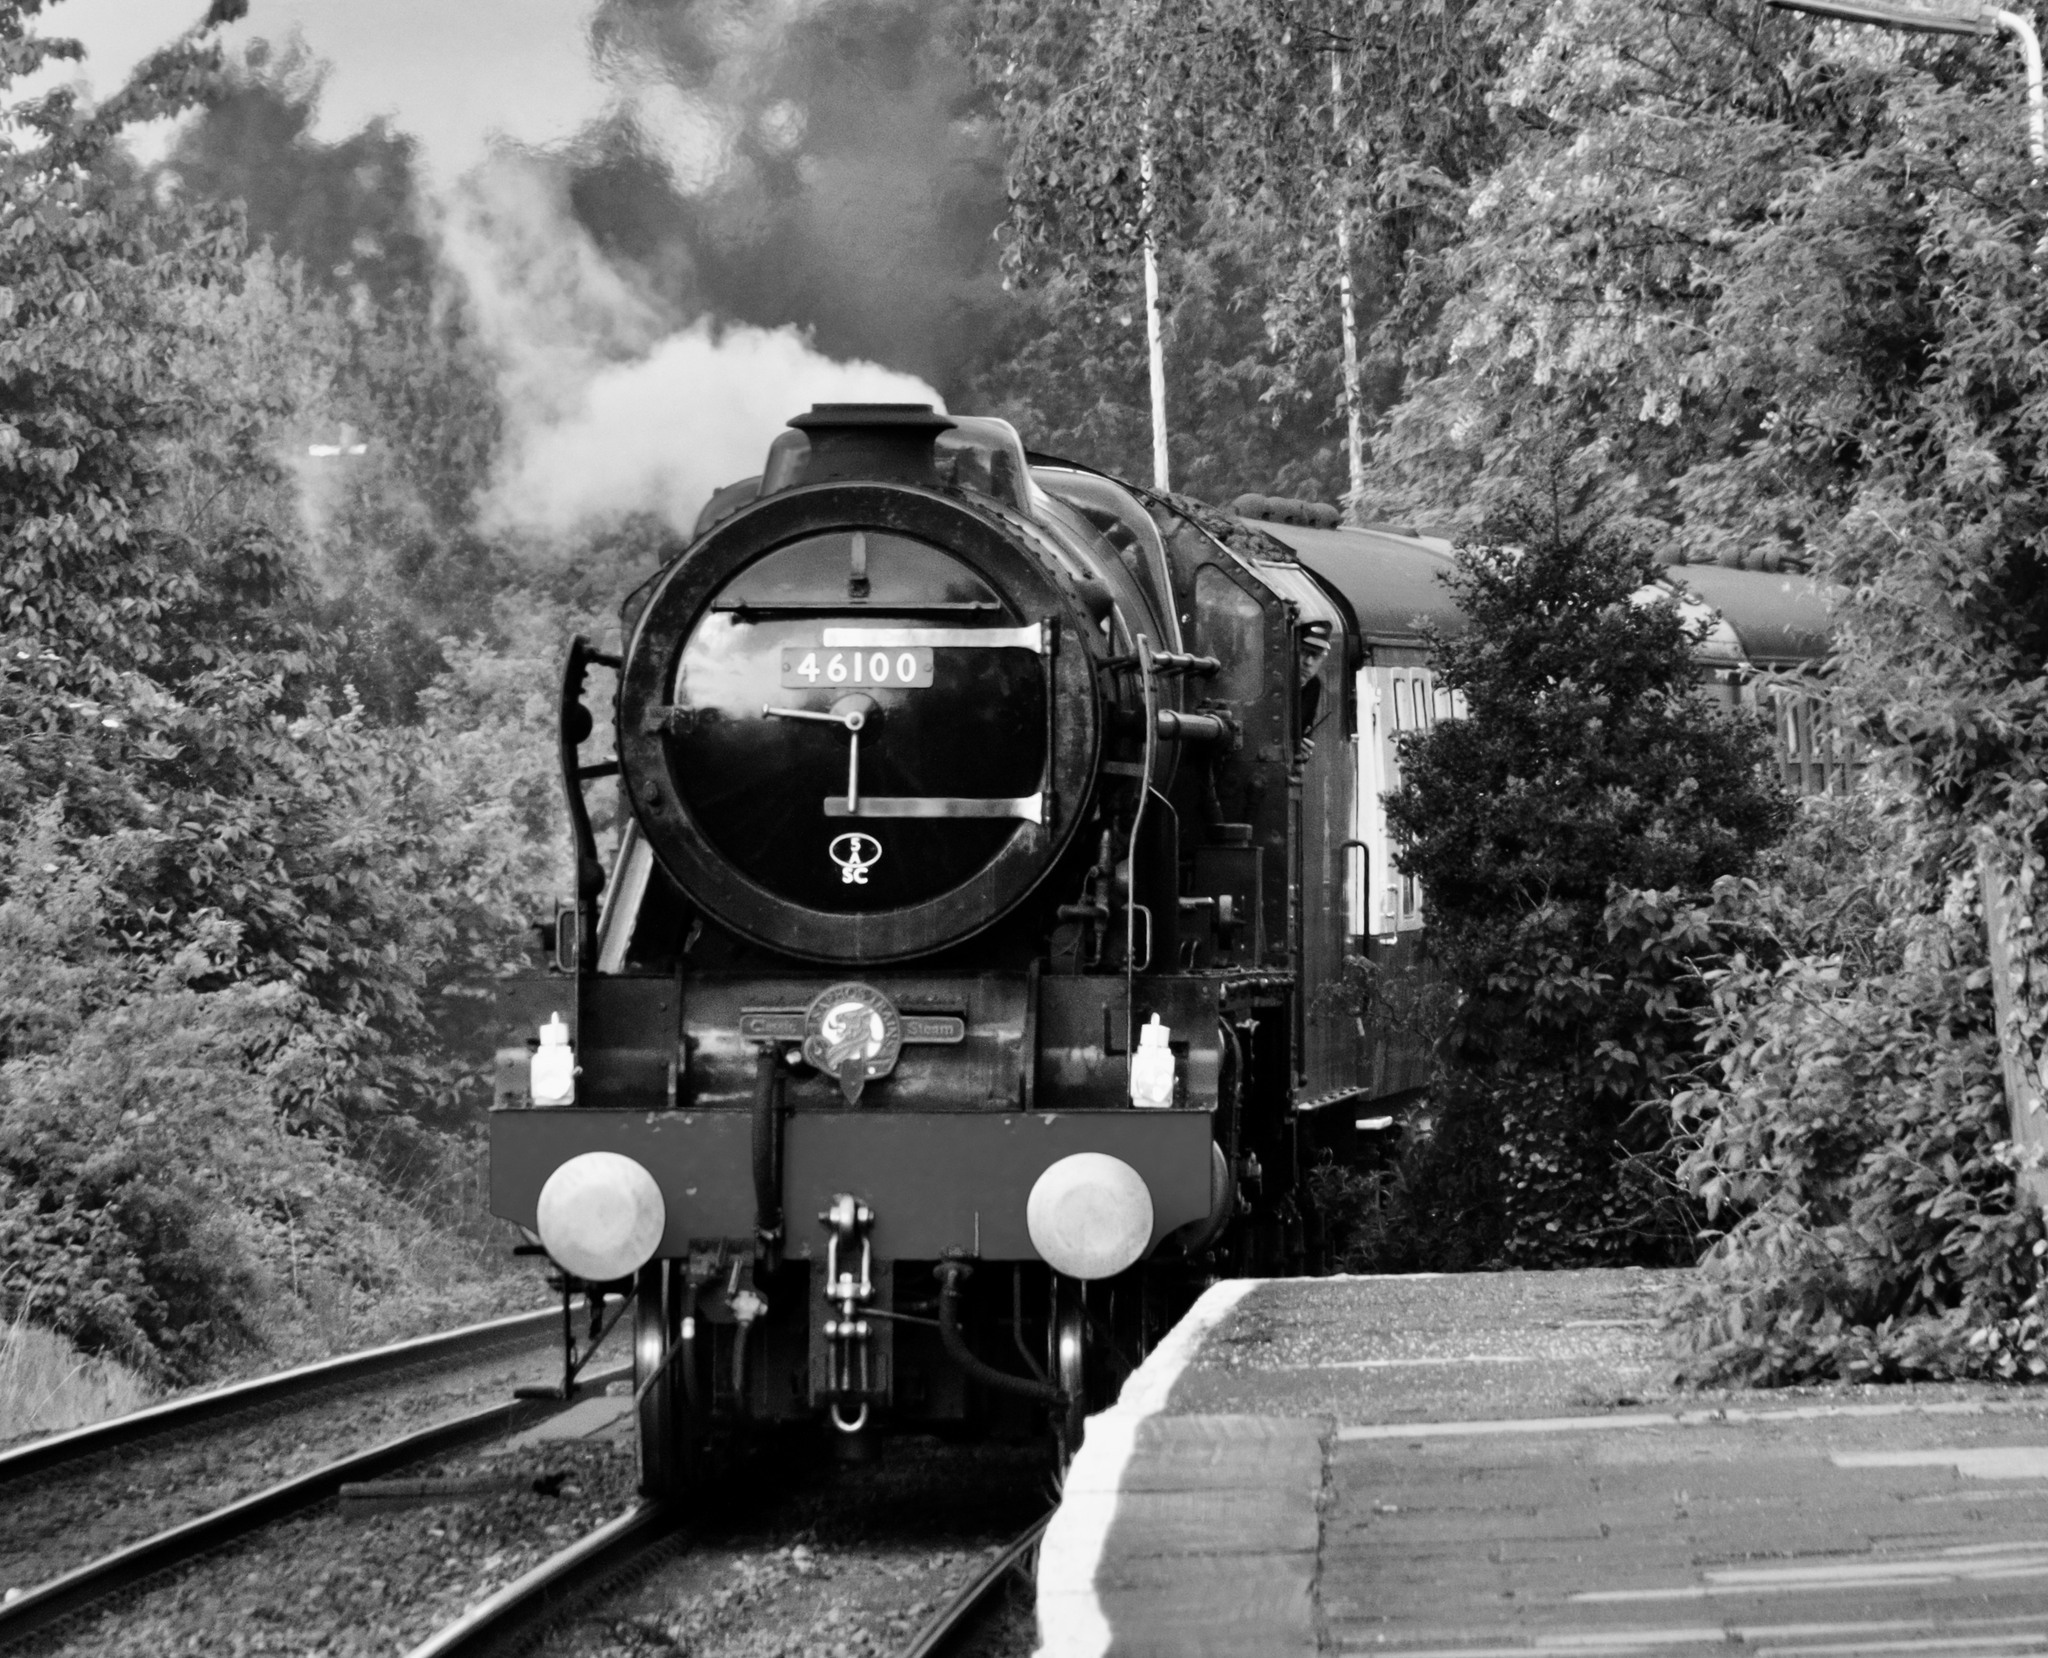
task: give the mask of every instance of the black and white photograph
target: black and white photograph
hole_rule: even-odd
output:
[[[0,1653],[35,1658],[1727,1658],[2001,1658],[2048,1651],[2048,107],[2037,13],[1945,0],[0,0]]]

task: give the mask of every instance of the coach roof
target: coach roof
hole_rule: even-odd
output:
[[[1419,643],[1421,621],[1428,619],[1447,635],[1463,631],[1464,621],[1444,580],[1453,570],[1451,542],[1432,537],[1408,535],[1381,529],[1327,529],[1259,520],[1257,526],[1294,550],[1299,560],[1346,600],[1367,643]]]
[[[1339,593],[1349,605],[1367,643],[1420,644],[1422,621],[1431,621],[1445,634],[1456,634],[1464,625],[1445,579],[1453,569],[1453,544],[1442,538],[1377,528],[1327,529],[1259,520],[1256,526],[1293,549],[1300,561]],[[1810,660],[1826,653],[1830,610],[1819,584],[1804,574],[1742,570],[1718,565],[1683,565],[1664,568],[1663,583],[1712,609],[1733,633],[1743,659],[1759,666]]]

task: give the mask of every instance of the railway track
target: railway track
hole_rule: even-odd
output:
[[[45,1581],[9,1590],[0,1607],[0,1650],[35,1638],[113,1599],[173,1574],[224,1547],[329,1501],[351,1482],[376,1481],[400,1469],[489,1441],[538,1422],[568,1402],[555,1397],[515,1397],[458,1413],[331,1460],[114,1549]],[[560,1327],[561,1313],[553,1309],[539,1315],[521,1315],[331,1360],[199,1395],[20,1447],[0,1460],[0,1486],[129,1447],[152,1437],[219,1424],[270,1407],[297,1403],[329,1393],[375,1386],[419,1370],[458,1367],[505,1350],[531,1346]],[[588,1377],[584,1393],[626,1376],[627,1370],[616,1368]]]
[[[562,1612],[604,1593],[621,1579],[636,1576],[676,1548],[684,1540],[681,1517],[660,1503],[644,1502],[568,1546],[412,1648],[405,1658],[490,1658],[523,1650]]]
[[[438,1367],[485,1357],[495,1351],[531,1345],[561,1330],[560,1308],[550,1308],[350,1354],[174,1400],[102,1422],[37,1439],[0,1453],[0,1487],[71,1462],[93,1458],[162,1434],[187,1430],[252,1410],[296,1402],[334,1388],[387,1379],[417,1368]]]
[[[411,1649],[404,1658],[508,1658],[533,1646],[557,1617],[602,1596],[621,1582],[638,1578],[665,1557],[690,1546],[684,1517],[658,1503],[643,1503],[585,1535]],[[1012,1575],[1026,1567],[1051,1516],[1047,1513],[1028,1526],[919,1629],[902,1651],[902,1658],[950,1658],[974,1632]]]
[[[102,1531],[92,1559],[81,1565],[45,1549],[43,1573],[19,1575],[0,1610],[0,1650],[142,1652],[183,1645],[195,1629],[211,1634],[243,1627],[236,1619],[277,1619],[310,1636],[338,1616],[354,1650],[412,1651],[419,1657],[524,1651],[553,1627],[589,1614],[601,1621],[668,1557],[710,1545],[713,1562],[737,1540],[724,1515],[707,1532],[647,1503],[630,1507],[630,1477],[587,1475],[620,1459],[543,1453],[546,1462],[518,1473],[465,1478],[471,1452],[484,1470],[504,1466],[485,1444],[539,1422],[563,1401],[502,1396],[525,1365],[494,1371],[495,1402],[474,1409],[476,1378],[455,1381],[444,1403],[456,1404],[467,1387],[472,1407],[436,1420],[393,1433],[403,1418],[388,1418],[378,1443],[358,1450],[334,1430],[329,1395],[376,1398],[378,1388],[408,1398],[407,1373],[445,1363],[462,1377],[464,1359],[544,1340],[558,1328],[559,1312],[549,1311],[347,1357],[155,1408],[138,1416],[32,1443],[0,1459],[0,1488],[15,1478],[22,1513],[39,1512],[42,1531],[94,1547],[37,1503],[37,1493],[105,1493],[83,1498],[82,1516],[102,1502],[130,1500],[138,1471],[162,1489],[197,1457],[215,1463],[242,1457],[273,1477],[253,1492],[246,1478],[208,1495],[204,1486],[164,1505],[149,1536],[132,1524]],[[905,1650],[929,1658],[955,1651],[1035,1545],[1041,1521],[976,1570],[974,1581],[944,1604]],[[380,1592],[384,1648],[324,1588],[328,1572],[306,1570],[316,1560]],[[839,1507],[813,1485],[794,1519],[782,1516],[781,1479],[764,1467],[770,1524],[785,1536],[814,1539],[818,1513]],[[870,1490],[884,1534],[919,1504],[925,1476],[914,1460],[895,1485]],[[321,1465],[305,1469],[243,1447],[297,1439],[304,1423],[324,1425]],[[574,1504],[558,1511],[550,1501],[566,1470],[586,1488]],[[578,1397],[611,1390],[622,1369],[587,1376]],[[364,1517],[395,1513],[408,1495],[433,1514],[393,1521]],[[511,1573],[522,1574],[456,1616],[456,1608]],[[511,1508],[490,1499],[508,1493],[548,1469]],[[488,1490],[483,1509],[444,1506],[468,1501],[463,1488]],[[409,1468],[436,1462],[431,1479],[391,1479]],[[747,1503],[739,1536],[761,1523],[760,1505]],[[379,1495],[342,1494],[351,1482],[375,1482]],[[160,1435],[165,1447],[110,1456]],[[381,1592],[386,1577],[404,1587],[395,1601]],[[858,1520],[842,1537],[874,1535]],[[438,1617],[450,1620],[422,1642],[421,1635]],[[308,1417],[301,1402],[317,1399],[320,1413]],[[565,1548],[558,1544],[572,1529],[584,1533]],[[499,1541],[478,1543],[480,1525]]]
[[[1050,1511],[1031,1524],[950,1601],[933,1616],[902,1651],[901,1658],[950,1658],[976,1629],[1013,1574],[1025,1570],[1051,1517]]]

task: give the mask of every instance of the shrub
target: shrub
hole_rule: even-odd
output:
[[[1943,880],[1939,848],[1901,801],[1816,802],[1780,883],[1739,893],[1753,944],[1707,972],[1706,1068],[1672,1103],[1686,1147],[1679,1175],[1725,1230],[1671,1310],[1692,1379],[1754,1383],[2048,1375],[2042,1265],[2048,1231],[2017,1190],[1974,885]]]
[[[551,861],[538,820],[561,810],[539,781],[546,696],[507,710],[505,680],[547,684],[533,664],[465,647],[427,692],[439,646],[367,686],[387,712],[429,717],[402,729],[373,717],[349,683],[378,653],[335,636],[316,573],[416,622],[423,592],[461,590],[468,615],[503,585],[475,535],[456,536],[495,427],[480,355],[426,359],[437,338],[379,328],[275,257],[247,259],[235,208],[142,176],[117,141],[127,122],[166,119],[235,89],[208,34],[243,8],[224,0],[97,108],[67,87],[24,99],[20,80],[77,49],[34,33],[36,6],[0,0],[0,98],[24,142],[0,148],[0,185],[10,213],[0,272],[9,330],[0,425],[0,578],[0,1319],[34,1318],[95,1355],[115,1354],[158,1379],[190,1379],[257,1345],[286,1350],[343,1339],[369,1296],[387,1325],[478,1285],[476,1253],[446,1223],[455,1204],[476,1213],[474,1089],[434,1042],[451,980],[485,976],[511,954]],[[281,459],[308,428],[356,418],[370,379],[390,414],[347,506],[391,508],[350,519],[387,558],[319,561],[342,541]],[[432,493],[434,536],[387,535]],[[450,321],[457,313],[413,292],[413,315]],[[429,729],[445,704],[458,731]]]
[[[36,810],[21,833],[0,839],[0,1317],[32,1316],[88,1353],[110,1355],[151,1377],[191,1381],[248,1348],[302,1346],[299,1327],[320,1320],[322,1303],[360,1291],[421,1307],[442,1302],[450,1280],[475,1278],[475,1261],[344,1155],[345,1140],[320,1106],[364,1042],[363,1029],[290,984],[229,978],[240,943],[230,922],[201,923],[191,941],[167,960],[129,950],[108,934],[104,872],[125,850],[109,841],[66,837],[61,797]]]
[[[1468,715],[1401,739],[1402,785],[1387,800],[1402,870],[1421,878],[1429,905],[1426,947],[1457,996],[1433,1085],[1434,1132],[1404,1164],[1411,1239],[1447,1263],[1661,1262],[1691,1258],[1694,1218],[1672,1182],[1664,1100],[1697,1053],[1695,961],[1720,949],[1720,917],[1698,904],[1717,877],[1744,872],[1787,824],[1791,805],[1763,769],[1766,750],[1759,726],[1724,715],[1697,693],[1696,634],[1671,604],[1638,601],[1658,571],[1650,553],[1620,533],[1573,522],[1559,498],[1498,520],[1487,543],[1461,552],[1454,582],[1468,630],[1435,642],[1440,678],[1467,699]]]

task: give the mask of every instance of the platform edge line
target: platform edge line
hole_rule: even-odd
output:
[[[1084,1441],[1069,1472],[1086,1468],[1088,1489],[1061,1501],[1041,1541],[1036,1594],[1039,1642],[1033,1658],[1104,1658],[1113,1635],[1094,1583],[1117,1504],[1117,1491],[1132,1455],[1141,1423],[1162,1410],[1174,1385],[1212,1333],[1230,1318],[1244,1298],[1268,1280],[1234,1279],[1213,1284],[1127,1380],[1112,1408],[1088,1420]]]
[[[1431,1438],[1616,1431],[1663,1428],[1705,1428],[1791,1421],[1896,1417],[1912,1415],[1945,1416],[1983,1416],[2016,1410],[2002,1402],[1969,1400],[1888,1403],[1864,1405],[1819,1405],[1757,1410],[1734,1407],[1590,1416],[1422,1421],[1338,1426],[1334,1439],[1339,1443]]]

